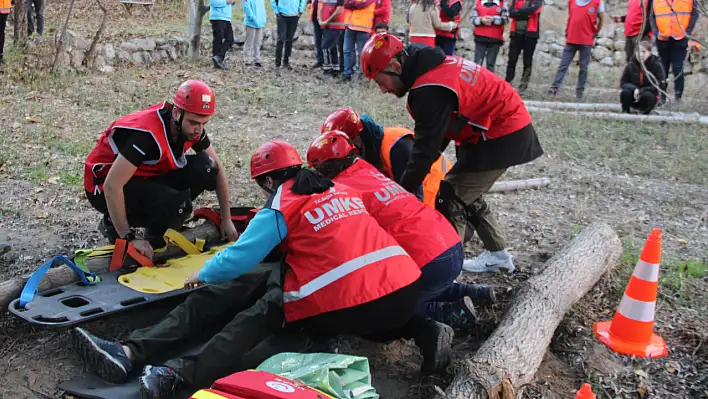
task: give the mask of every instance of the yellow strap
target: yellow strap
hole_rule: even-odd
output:
[[[203,250],[205,242],[204,240],[196,240],[196,244],[191,242],[178,232],[172,229],[168,229],[164,234],[165,241],[172,243],[182,249],[186,253],[190,255],[195,255],[201,253]]]

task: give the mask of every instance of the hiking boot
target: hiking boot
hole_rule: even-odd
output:
[[[466,330],[474,330],[477,326],[477,314],[472,301],[469,297],[466,296],[455,302],[444,304],[442,309],[443,311],[443,316],[441,322],[455,329]]]
[[[470,284],[460,283],[460,290],[464,296],[469,297],[473,303],[478,305],[487,306],[493,304],[497,301],[494,289],[492,286],[484,284]]]
[[[104,215],[102,219],[99,221],[98,228],[99,232],[107,239],[108,239],[109,243],[114,244],[119,237],[119,235],[116,230],[112,222],[108,216]]]
[[[550,96],[555,97],[557,94],[557,88],[550,88],[547,93]]]
[[[93,335],[81,328],[73,328],[72,335],[73,346],[85,363],[102,378],[107,381],[116,384],[124,383],[127,379],[128,375],[132,370],[133,362],[127,356],[121,344],[107,341]]]
[[[283,68],[289,71],[292,71],[293,69],[293,67],[288,63],[284,63],[283,66]]]
[[[171,368],[164,366],[153,366],[149,365],[144,367],[142,375],[139,379],[141,395],[141,399],[154,399],[171,398],[183,385],[183,379]]]
[[[262,65],[260,61],[256,61],[254,64],[254,66],[259,68],[263,66]]]
[[[415,335],[415,343],[420,349],[423,356],[423,362],[421,366],[421,372],[426,374],[444,371],[452,357],[452,351],[451,346],[453,341],[454,333],[452,328],[444,324],[429,319],[428,321]]]
[[[515,269],[513,262],[513,258],[506,249],[501,251],[496,251],[492,252],[488,251],[484,251],[481,255],[474,259],[465,260],[462,267],[464,271],[473,272],[498,272],[502,269],[506,270],[509,273],[513,273]]]
[[[228,72],[228,68],[225,62],[225,60],[218,56],[214,56],[213,55],[212,60],[214,64],[214,68],[221,69]]]
[[[576,89],[576,98],[580,100],[583,99],[584,94],[584,90],[582,89]]]

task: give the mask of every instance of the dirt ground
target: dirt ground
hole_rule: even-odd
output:
[[[506,231],[510,249],[517,258],[518,272],[509,276],[462,275],[461,280],[490,282],[511,287],[544,270],[544,262],[594,220],[610,223],[625,245],[621,264],[604,278],[568,313],[559,327],[533,383],[523,389],[522,398],[570,398],[582,382],[591,382],[599,398],[708,398],[708,279],[706,269],[708,254],[708,127],[615,122],[565,115],[535,114],[533,119],[546,155],[532,163],[510,169],[503,180],[548,176],[553,183],[544,189],[489,195],[488,200]],[[33,270],[51,256],[105,244],[96,227],[99,218],[82,195],[82,164],[97,135],[117,117],[166,99],[179,82],[192,76],[208,82],[217,92],[217,113],[208,126],[209,135],[226,166],[233,204],[259,206],[263,202],[248,175],[249,155],[263,140],[287,139],[304,153],[326,115],[335,108],[346,105],[371,114],[380,124],[412,126],[402,100],[383,95],[369,81],[340,84],[304,69],[312,60],[295,59],[296,70],[277,77],[269,64],[258,70],[243,68],[240,53],[234,54],[230,73],[214,72],[207,61],[154,66],[148,69],[120,69],[110,75],[52,76],[8,69],[0,78],[0,240],[12,243],[13,250],[0,258],[0,278],[6,279]],[[664,239],[661,279],[655,330],[669,342],[670,357],[654,360],[634,359],[613,354],[592,338],[592,323],[612,317],[648,232],[655,227],[662,228]],[[10,316],[0,316],[0,398],[32,398],[59,397],[56,384],[84,371],[72,349],[67,332],[34,329]],[[411,341],[378,346],[356,340],[346,340],[341,349],[370,357],[376,387],[384,398],[426,398],[449,383],[453,376],[419,377],[420,356]],[[87,324],[89,331],[118,340],[136,328],[154,323],[170,309],[167,305]],[[502,302],[486,313],[488,328],[473,334],[457,333],[454,350],[458,359],[471,356],[502,316],[507,302]],[[614,101],[615,95],[607,89],[591,91],[592,101]],[[526,94],[528,99],[545,100],[542,87]],[[204,195],[198,205],[216,204],[215,195]],[[477,240],[468,249],[471,255],[481,250]],[[696,111],[708,113],[704,103],[696,103]]]

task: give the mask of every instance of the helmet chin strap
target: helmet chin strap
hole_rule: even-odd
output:
[[[183,131],[182,126],[185,112],[183,109],[179,108],[179,117],[176,122],[176,129],[178,137],[179,138],[183,138],[186,136]]]

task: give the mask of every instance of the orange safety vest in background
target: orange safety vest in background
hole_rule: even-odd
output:
[[[344,10],[348,11],[347,26],[350,30],[358,31],[363,32],[371,32],[373,27],[374,13],[376,2],[374,2],[365,8],[356,10]]]
[[[653,7],[658,34],[657,39],[665,41],[672,37],[676,40],[682,40],[685,36],[685,31],[689,25],[693,8],[693,0],[654,0]],[[673,7],[673,13],[671,7]]]
[[[446,173],[452,168],[452,164],[443,153],[433,164],[423,183],[424,204],[429,206],[435,208],[437,195],[440,185],[440,181],[445,179]],[[382,172],[391,179],[394,179],[390,153],[395,144],[401,139],[407,136],[413,137],[414,133],[408,129],[401,127],[385,127],[380,151],[384,169]]]
[[[8,14],[11,12],[12,6],[11,0],[0,0],[0,14]],[[3,25],[2,29],[6,28]]]

